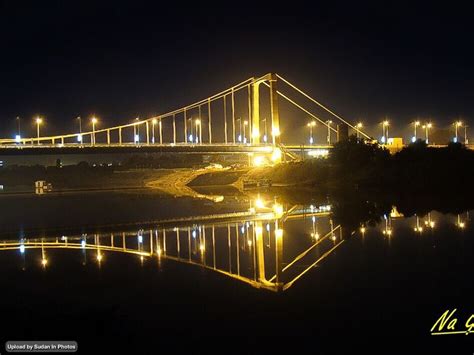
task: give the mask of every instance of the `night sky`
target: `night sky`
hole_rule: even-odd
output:
[[[45,116],[47,134],[76,131],[75,116],[90,117],[94,112],[107,125],[126,123],[137,116],[144,117],[168,111],[205,97],[251,76],[257,76],[270,72],[280,73],[353,122],[361,119],[369,126],[368,133],[376,133],[378,123],[387,115],[392,123],[392,131],[404,134],[413,118],[432,119],[439,128],[447,128],[458,116],[467,121],[474,118],[474,70],[473,31],[468,10],[460,8],[401,7],[384,4],[378,8],[361,5],[352,8],[341,4],[330,6],[290,4],[291,10],[276,5],[273,12],[267,8],[241,2],[230,2],[208,8],[201,4],[199,8],[182,9],[185,4],[171,8],[157,3],[152,7],[135,3],[104,2],[100,5],[90,2],[39,2],[33,6],[19,1],[2,1],[0,7],[1,56],[0,61],[0,137],[12,137],[15,132],[15,117],[20,115],[26,135],[34,135],[33,117],[38,114]],[[305,117],[301,116],[295,124],[304,126]]]

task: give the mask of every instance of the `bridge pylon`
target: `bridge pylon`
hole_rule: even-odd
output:
[[[280,130],[280,125],[278,101],[277,82],[277,75],[274,73],[270,73],[256,79],[252,83],[252,137],[251,144],[260,144],[260,99],[259,90],[260,84],[268,82],[270,90],[271,128],[271,136],[273,145],[279,144]]]

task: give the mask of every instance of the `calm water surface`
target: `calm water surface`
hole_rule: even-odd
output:
[[[403,350],[426,353],[474,348],[474,334],[433,336],[429,330],[444,311],[457,308],[459,330],[474,311],[472,304],[474,294],[471,271],[474,252],[473,234],[469,211],[442,213],[432,210],[408,216],[398,207],[386,209],[368,206],[366,212],[343,207],[340,201],[320,200],[296,205],[274,195],[226,196],[221,201],[177,199],[143,191],[122,193],[95,193],[66,196],[44,196],[2,197],[1,204],[0,270],[4,280],[0,300],[2,307],[1,339],[77,339],[81,353],[91,352],[97,342],[102,349],[129,349],[138,352],[156,353],[161,343],[171,343],[177,351],[205,349],[209,350],[210,336],[237,336],[235,346],[218,352],[241,349],[246,353],[268,341],[272,346],[312,347],[314,352],[363,350],[384,353]]]

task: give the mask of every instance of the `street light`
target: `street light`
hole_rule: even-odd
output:
[[[267,120],[265,117],[262,121],[264,122],[264,132],[263,139],[264,143],[267,143],[267,138],[268,140],[267,133]]]
[[[331,128],[330,126],[332,122],[333,121],[330,120],[326,121],[326,122],[328,130],[327,135],[327,142],[329,146],[331,143],[331,133],[330,128]]]
[[[16,117],[16,119],[18,126],[18,132],[16,136],[15,135],[15,139],[16,143],[21,143],[21,130],[20,121],[20,117]]]
[[[92,117],[91,121],[92,123],[92,145],[95,145],[96,141],[95,136],[95,126],[98,121],[96,117]]]
[[[196,129],[196,137],[198,134],[199,131],[199,141],[198,143],[202,144],[202,130],[201,121],[200,119],[196,119],[195,121]],[[197,137],[196,138],[197,140]]]
[[[158,122],[156,118],[155,118],[153,119],[152,120],[152,142],[154,145],[155,141],[155,126],[157,122]]]
[[[77,137],[77,141],[80,143],[82,143],[82,120],[80,116],[79,116],[76,118],[79,124],[79,135]]]
[[[422,126],[423,129],[425,129],[425,136],[426,144],[429,144],[429,129],[433,128],[432,127],[432,123],[430,122]]]
[[[43,122],[42,118],[38,116],[35,121],[37,126],[37,132],[38,146],[40,143],[40,139],[39,141],[40,135],[40,126]]]
[[[360,137],[360,131],[363,127],[363,125],[360,121],[358,124],[357,122],[356,128],[357,128],[356,133],[358,140]]]
[[[420,122],[418,121],[416,121],[413,123],[414,127],[414,136],[412,137],[412,141],[413,143],[416,142],[417,138],[417,128],[420,124]]]
[[[246,126],[248,125],[248,121],[246,119],[244,122],[243,137],[244,144],[248,143],[247,142],[246,133]],[[249,135],[250,137],[250,133],[249,131]]]
[[[134,125],[134,141],[137,145],[139,143],[140,139],[139,124],[140,122],[139,117],[136,117],[135,121],[136,121]]]
[[[187,119],[186,124],[187,125],[188,120],[190,123],[191,132],[188,138],[191,143],[193,143],[194,138],[193,131],[193,126],[192,117]]]
[[[242,142],[242,122],[240,116],[237,120],[239,123],[239,129],[238,142]]]
[[[388,140],[388,132],[389,122],[390,121],[386,120],[382,122],[383,133],[381,141],[382,141],[382,143],[386,144]]]
[[[309,139],[309,143],[312,145],[314,143],[313,132],[313,127],[316,126],[316,122],[314,120],[310,122],[306,125],[309,127],[310,134]]]
[[[462,121],[457,121],[454,123],[455,129],[455,135],[454,142],[457,143],[458,141],[458,128],[462,126]]]

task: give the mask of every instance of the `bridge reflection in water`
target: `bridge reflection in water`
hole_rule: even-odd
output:
[[[284,206],[278,203],[263,201],[257,198],[246,212],[241,212],[201,216],[161,221],[142,229],[131,229],[119,231],[56,237],[28,238],[0,241],[0,251],[18,250],[25,258],[31,254],[45,270],[52,261],[48,258],[49,250],[66,249],[82,250],[86,259],[86,252],[93,252],[93,257],[100,267],[106,261],[108,253],[123,253],[135,255],[143,261],[147,258],[154,258],[160,262],[167,260],[193,265],[213,271],[255,287],[277,292],[287,290],[305,274],[320,263],[344,242],[340,225],[334,226],[331,216],[330,206]],[[297,221],[300,226],[303,219],[305,231],[294,233],[293,221]],[[37,252],[29,252],[30,248]],[[285,231],[293,230],[291,234]]]

